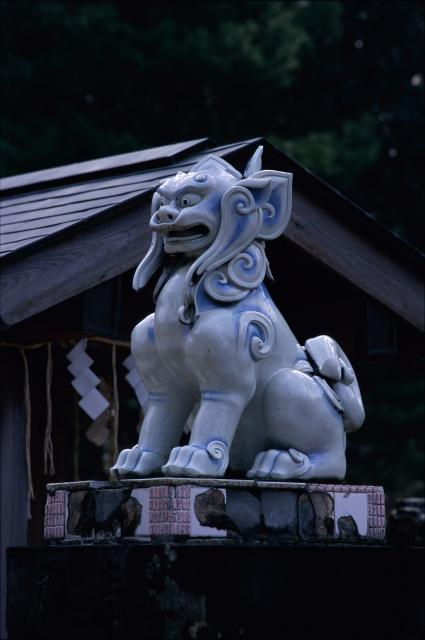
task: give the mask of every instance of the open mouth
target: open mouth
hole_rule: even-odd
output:
[[[188,242],[198,240],[205,237],[209,233],[209,229],[206,225],[198,224],[196,225],[190,226],[183,229],[170,229],[163,233],[165,239],[168,243],[179,242],[183,241]]]

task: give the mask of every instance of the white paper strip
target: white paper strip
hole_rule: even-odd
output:
[[[82,352],[86,351],[87,345],[87,339],[83,339],[75,345],[72,350],[68,353],[66,357],[71,362],[77,358]]]
[[[126,381],[135,389],[142,381],[142,380],[138,372],[134,367],[125,377]]]
[[[194,406],[191,413],[188,418],[183,429],[184,433],[187,433],[191,432],[193,424],[199,409],[200,404],[198,401]]]
[[[102,381],[89,369],[94,362],[92,358],[86,353],[87,343],[87,339],[81,339],[66,356],[70,363],[67,369],[74,377],[71,384],[82,398],[79,402],[79,406],[83,410],[95,421],[109,407],[109,403],[104,397],[95,387]],[[100,442],[105,436],[104,429],[107,428],[95,424],[90,432],[89,438],[94,442]]]
[[[107,427],[110,418],[107,412],[104,412],[93,422],[87,430],[85,434],[88,440],[92,442],[99,447],[103,445],[106,441],[109,435],[109,430]]]
[[[67,368],[70,373],[75,377],[78,377],[84,371],[93,364],[94,360],[83,351]]]
[[[131,353],[122,363],[128,370],[129,372],[125,377],[126,380],[133,388],[140,405],[143,409],[143,412],[146,413],[149,399],[149,394],[146,388],[140,375],[137,370],[134,358]]]
[[[89,393],[80,400],[78,404],[94,421],[108,408],[109,404],[99,391],[94,387]]]
[[[136,367],[136,365],[133,357],[131,353],[122,363],[127,369],[129,371],[134,368]]]
[[[78,377],[74,379],[71,383],[75,390],[82,396],[84,396],[100,383],[100,379],[88,368],[83,371]]]

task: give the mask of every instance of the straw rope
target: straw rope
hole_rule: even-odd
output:
[[[73,477],[74,481],[78,481],[80,479],[79,474],[79,457],[80,435],[80,428],[78,407],[78,403],[76,393],[74,393],[74,419],[73,450]]]
[[[35,498],[33,485],[31,463],[31,411],[30,388],[29,370],[27,357],[23,348],[20,350],[24,365],[24,395],[26,415],[26,437],[25,441],[26,455],[27,481],[28,499],[28,503]]]
[[[100,337],[88,337],[87,340],[94,342],[102,343],[130,349],[131,343],[126,341],[116,340]],[[30,345],[25,343],[17,343],[1,341],[0,346],[12,348],[30,350],[40,348],[45,346],[47,342],[38,343]],[[77,344],[80,340],[60,340],[56,343],[62,346],[66,346],[73,345]]]
[[[52,398],[51,394],[52,374],[53,365],[52,358],[52,344],[48,342],[47,349],[46,383],[46,423],[44,445],[44,474],[49,473],[52,477],[55,473],[52,434]]]
[[[116,348],[116,344],[112,344],[112,363],[113,385],[113,408],[112,415],[113,419],[112,430],[112,456],[114,461],[116,460],[118,453],[118,441],[119,419],[119,405],[118,384],[117,369]]]
[[[35,499],[32,475],[31,454],[31,394],[28,361],[25,351],[41,348],[47,345],[46,386],[46,422],[44,442],[44,474],[55,475],[54,456],[52,434],[53,423],[52,398],[51,390],[53,370],[52,343],[41,342],[35,344],[17,343],[1,341],[0,347],[14,348],[20,351],[24,365],[24,389],[26,420],[26,458],[28,497],[30,507],[30,501]],[[89,341],[112,345],[113,402],[112,447],[112,455],[116,458],[118,454],[119,408],[118,380],[117,369],[117,347],[130,349],[130,342],[99,337],[88,337]],[[74,433],[74,480],[79,478],[79,431],[78,408],[76,405]],[[80,340],[58,340],[57,344],[66,347],[76,344]]]

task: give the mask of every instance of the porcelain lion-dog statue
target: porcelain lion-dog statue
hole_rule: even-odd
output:
[[[162,473],[168,476],[222,477],[228,469],[247,472],[248,478],[275,480],[326,478],[343,479],[346,471],[345,445],[346,433],[358,429],[364,421],[364,411],[357,381],[349,361],[338,344],[328,336],[314,337],[301,346],[272,300],[263,282],[271,274],[265,251],[265,242],[281,235],[291,218],[292,174],[273,170],[261,170],[262,147],[258,147],[243,175],[220,157],[211,155],[202,160],[187,173],[179,173],[161,184],[153,195],[150,225],[153,237],[150,249],[135,272],[133,287],[139,291],[161,267],[162,272],[155,290],[156,310],[136,326],[132,334],[131,349],[139,372],[149,393],[148,406],[137,445],[120,453],[111,471],[115,477],[140,477]],[[181,435],[190,416],[193,422],[189,443],[180,447]]]

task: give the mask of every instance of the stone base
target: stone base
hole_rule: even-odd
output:
[[[47,485],[44,537],[49,543],[142,542],[205,539],[224,539],[228,541],[254,540],[272,542],[291,542],[370,543],[383,541],[385,537],[385,505],[383,487],[359,485],[267,482],[224,479],[150,478],[146,479],[123,480],[118,484],[90,481]]]
[[[418,640],[423,637],[424,612],[423,548],[394,548],[383,545],[364,545],[320,544],[287,546],[255,542],[231,545],[216,541],[201,544],[190,541],[183,543],[57,545],[44,547],[12,548],[8,550],[8,598],[7,623],[10,640],[236,640],[303,639],[322,640]]]

